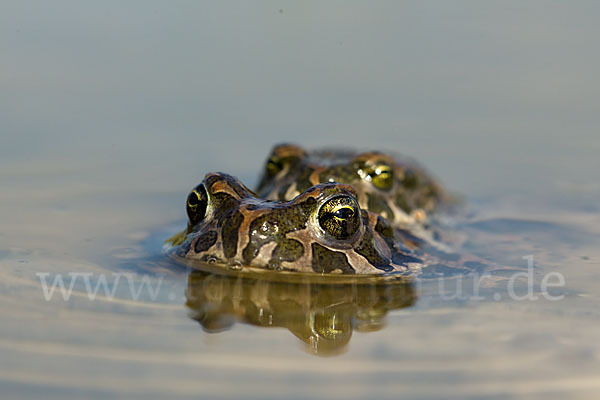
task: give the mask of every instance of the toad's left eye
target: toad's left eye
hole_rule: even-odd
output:
[[[271,156],[268,160],[266,166],[266,172],[269,177],[273,177],[279,173],[283,168],[284,166],[282,161],[279,157],[275,156]]]
[[[200,184],[189,194],[186,203],[186,211],[191,224],[194,225],[202,221],[205,217],[208,204],[208,196],[205,188],[203,184]]]
[[[341,240],[347,239],[353,236],[358,230],[360,226],[360,211],[355,199],[350,196],[343,195],[331,199],[324,203],[319,210],[318,217],[319,224],[323,230],[335,238]]]

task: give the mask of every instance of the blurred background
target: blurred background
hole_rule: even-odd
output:
[[[220,170],[241,176],[251,184],[271,145],[285,140],[310,147],[337,146],[394,150],[417,158],[455,190],[479,196],[518,190],[555,191],[559,184],[586,186],[596,175],[600,142],[596,121],[600,105],[600,53],[596,51],[598,3],[591,1],[562,2],[554,1],[374,2],[331,1],[325,2],[264,1],[253,3],[182,1],[26,2],[2,1],[0,17],[0,101],[2,170],[44,168],[102,169],[98,184],[130,186],[132,181],[164,190],[189,188],[209,170]]]

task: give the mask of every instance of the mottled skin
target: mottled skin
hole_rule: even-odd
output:
[[[202,183],[188,195],[187,208],[189,220],[187,230],[171,239],[173,255],[187,259],[225,265],[235,269],[244,266],[311,273],[374,274],[396,273],[410,275],[421,274],[446,275],[466,272],[477,268],[467,266],[468,260],[456,254],[445,252],[435,245],[412,235],[410,231],[394,228],[380,215],[361,209],[357,201],[357,194],[351,186],[339,183],[323,183],[310,187],[289,201],[270,201],[259,198],[235,178],[222,173],[208,173]]]
[[[416,223],[421,223],[445,201],[447,197],[435,180],[416,164],[381,152],[323,151],[308,152],[296,145],[282,144],[274,147],[266,163],[264,171],[257,188],[257,194],[261,197],[274,200],[290,200],[310,187],[325,182],[337,182],[351,185],[355,190],[361,208],[379,214],[397,226],[406,226]]]

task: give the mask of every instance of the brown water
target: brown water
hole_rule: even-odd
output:
[[[600,206],[598,115],[600,111],[600,55],[597,51],[599,5],[589,2],[348,3],[267,2],[233,5],[178,2],[27,3],[6,1],[0,6],[0,205],[0,392],[3,398],[452,398],[596,398],[600,392]],[[527,268],[527,257],[534,257],[532,299],[512,299],[505,284],[483,285],[477,299],[470,281],[463,281],[462,298],[453,296],[457,281],[383,285],[365,282],[314,286],[305,282],[266,282],[255,277],[219,276],[190,271],[170,263],[161,252],[162,240],[184,225],[184,196],[210,170],[229,172],[252,186],[272,144],[288,140],[310,147],[343,145],[367,149],[392,149],[420,160],[449,188],[465,196],[472,218],[458,227],[469,238],[467,249],[501,263]],[[74,286],[66,301],[59,287],[48,293],[57,277]],[[541,283],[550,274],[549,283],[565,283],[544,291]],[[517,296],[528,294],[521,280]]]

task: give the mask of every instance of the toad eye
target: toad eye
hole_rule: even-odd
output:
[[[393,174],[393,170],[391,166],[384,164],[379,164],[369,168],[368,176],[373,184],[378,188],[382,190],[388,190],[392,188],[394,179]]]
[[[195,225],[200,222],[205,218],[208,202],[208,198],[206,190],[203,184],[200,184],[188,195],[186,203],[186,209],[189,220],[192,225]]]
[[[324,203],[321,207],[318,214],[318,222],[322,229],[330,235],[337,239],[342,240],[352,237],[358,230],[360,226],[360,212],[355,199],[349,196],[339,196],[331,199]]]
[[[277,156],[273,156],[268,159],[266,166],[266,172],[268,176],[273,177],[279,173],[283,168],[283,164],[282,160],[278,157]]]

